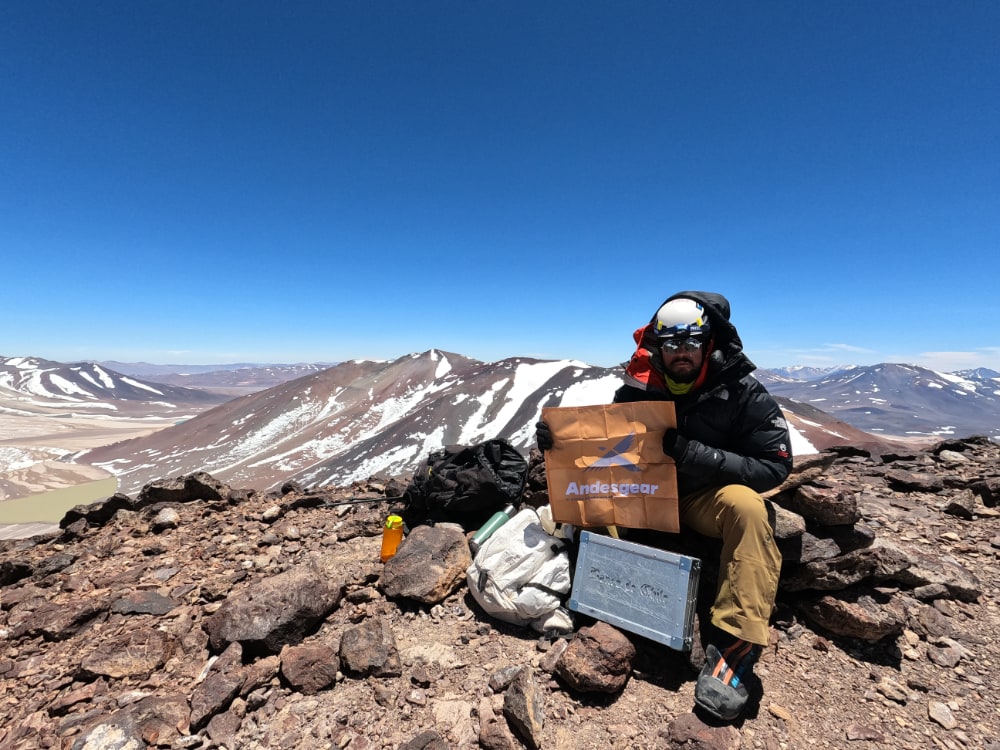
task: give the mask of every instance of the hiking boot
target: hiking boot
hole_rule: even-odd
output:
[[[752,673],[752,667],[760,653],[760,647],[743,640],[738,639],[722,650],[711,644],[706,648],[706,661],[697,680],[695,690],[695,703],[713,717],[722,721],[731,721],[739,717],[747,703],[749,696],[745,683]]]

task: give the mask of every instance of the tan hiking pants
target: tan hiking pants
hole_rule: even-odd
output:
[[[711,611],[711,621],[717,628],[755,644],[768,645],[769,619],[774,605],[781,563],[781,556],[774,539],[765,504],[760,495],[746,486],[734,484],[702,491],[680,499],[679,507],[681,524],[707,536],[721,539],[723,543],[717,592]]]

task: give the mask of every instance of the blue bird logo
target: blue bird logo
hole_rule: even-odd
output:
[[[631,449],[635,443],[636,433],[634,431],[621,440],[613,447],[609,449],[600,448],[604,454],[585,469],[587,471],[600,468],[621,467],[629,471],[638,472],[642,469],[633,461],[628,458],[623,454]]]

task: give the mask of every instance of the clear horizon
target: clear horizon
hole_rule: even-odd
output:
[[[217,367],[221,370],[229,369],[237,365],[252,367],[311,365],[315,366],[332,367],[352,360],[328,361],[311,361],[305,360],[290,362],[266,361],[200,362],[167,362],[127,361],[112,359],[95,359],[91,358],[71,361],[57,360],[36,355],[19,355],[12,357],[0,353],[0,359],[42,359],[63,364],[75,364],[81,362],[90,362],[114,369],[110,364],[117,363],[126,365],[171,368],[191,367],[196,368]],[[865,365],[846,361],[834,365],[826,365],[822,366],[797,364],[762,366],[756,362],[758,370],[792,370],[800,368],[810,368],[818,370],[835,370],[841,368],[878,366],[883,365],[916,366],[946,374],[979,369],[993,370],[987,367],[961,368],[954,370],[942,370],[911,362],[878,362]],[[351,358],[355,360],[390,361],[422,353],[410,352],[391,358]],[[613,368],[626,362],[603,365],[577,360],[589,365]],[[489,364],[500,360],[478,360]],[[151,374],[145,379],[156,379]],[[527,355],[510,355],[514,358]],[[449,352],[465,356],[461,352]]]
[[[662,3],[353,4],[240,2],[143,4],[114,0],[96,5],[40,0],[6,7],[0,37],[5,52],[0,87],[6,110],[0,121],[0,234],[7,314],[0,319],[0,355],[53,359],[194,364],[322,362],[394,358],[437,347],[488,362],[519,356],[613,366],[632,354],[632,334],[676,290],[701,289],[725,293],[748,354],[761,368],[899,362],[946,372],[983,367],[1000,370],[1000,96],[1000,4],[979,0],[958,4],[849,1],[832,5],[768,2],[754,5]]]

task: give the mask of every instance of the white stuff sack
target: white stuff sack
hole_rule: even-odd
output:
[[[467,571],[467,584],[473,596],[486,612],[506,622],[519,625],[528,625],[540,632],[568,633],[574,629],[569,612],[562,605],[571,588],[570,562],[565,541],[548,534],[539,521],[539,516],[535,509],[528,507],[518,512],[483,543]]]

